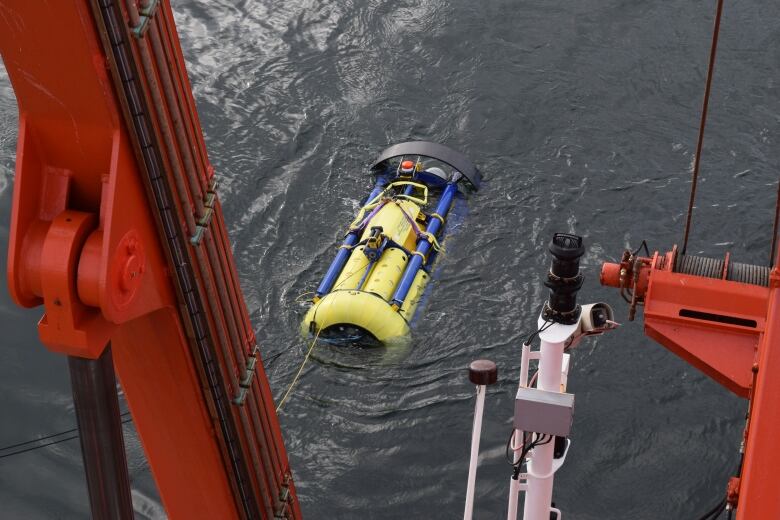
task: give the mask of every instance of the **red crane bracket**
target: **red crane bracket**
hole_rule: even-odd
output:
[[[86,2],[62,9],[62,16],[52,16],[45,7],[34,2],[21,4],[18,15],[40,21],[36,27],[47,25],[40,35],[10,32],[1,38],[3,58],[19,101],[20,125],[9,247],[8,286],[17,304],[30,308],[43,304],[46,312],[39,324],[40,340],[55,352],[95,359],[102,353],[114,327],[175,302],[167,275],[167,262],[162,256],[154,220],[149,210],[145,189],[137,173],[133,148],[118,116],[119,110],[100,44],[92,28],[83,24],[92,15]]]
[[[769,287],[725,279],[728,272],[728,258],[707,271],[707,276],[674,272],[677,255],[676,248],[662,257],[657,252],[652,258],[634,257],[629,252],[619,264],[605,263],[601,274],[601,284],[620,288],[631,296],[631,306],[644,304],[645,330],[646,334],[739,396],[748,398],[752,382],[752,367],[756,360],[759,342],[764,331],[769,294]]]

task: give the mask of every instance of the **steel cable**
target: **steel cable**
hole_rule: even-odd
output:
[[[723,0],[718,0],[717,9],[714,24],[712,40],[703,102],[696,150],[694,161],[691,189],[681,254],[686,253],[691,223],[700,166],[700,160],[703,144],[704,132],[706,124],[710,94],[715,62],[721,20],[723,7]]]

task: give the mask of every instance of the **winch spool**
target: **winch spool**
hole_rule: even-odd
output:
[[[680,254],[677,258],[675,272],[697,276],[718,279],[724,279],[724,266],[728,260]],[[736,262],[728,262],[725,279],[731,281],[766,287],[769,286],[770,267]]]

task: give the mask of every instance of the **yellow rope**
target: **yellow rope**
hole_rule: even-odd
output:
[[[309,292],[306,292],[301,294],[294,299],[294,303],[300,303],[305,296],[308,301],[308,296],[315,294],[314,290]]]
[[[375,208],[381,201],[377,200],[379,196],[361,208],[358,213],[356,217],[353,221],[349,226],[349,231],[352,231],[356,229],[363,219],[367,210]]]
[[[439,250],[440,252],[440,246],[436,238],[432,233],[425,231],[421,232],[431,244],[434,250],[438,252]]]
[[[320,333],[321,329],[319,329],[312,342],[302,363],[288,388],[276,408],[276,413],[278,413],[286,401],[295,385],[300,377],[305,366],[315,346]]]
[[[397,199],[405,199],[416,203],[421,206],[427,205],[428,193],[428,187],[423,184],[410,181],[397,181],[390,184],[387,189],[402,186],[410,186],[422,190],[422,197],[415,197],[411,195],[398,194],[394,197]]]
[[[363,219],[367,211],[372,210],[378,206],[386,196],[391,189],[410,185],[423,191],[422,198],[409,195],[399,194],[394,195],[396,199],[403,199],[411,201],[423,206],[427,205],[428,195],[428,187],[423,184],[410,181],[397,181],[387,185],[378,195],[361,207],[356,217],[350,225],[348,230],[353,231]]]
[[[278,413],[282,407],[300,377],[305,366],[316,344],[318,338],[322,329],[320,328],[314,338],[301,365],[284,395],[277,406],[276,411]],[[345,283],[368,266],[371,263],[367,261],[366,265],[352,273],[344,280],[331,290],[331,292],[336,290]],[[304,293],[307,294],[314,294],[313,292],[311,293]]]

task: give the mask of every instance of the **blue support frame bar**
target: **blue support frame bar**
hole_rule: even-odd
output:
[[[326,274],[315,292],[317,298],[321,298],[325,294],[329,293],[347,261],[352,251],[352,247],[357,243],[360,231],[350,231],[347,235],[335,258],[331,264]]]
[[[391,302],[394,307],[400,308],[407,296],[419,269],[423,266],[423,258],[426,258],[433,245],[425,237],[418,240],[415,254],[410,259],[394,294]],[[437,206],[436,213],[445,219],[458,189],[456,182],[449,182],[443,192]],[[444,223],[437,218],[433,218],[428,225],[427,232],[436,237]]]
[[[363,230],[355,230],[348,233],[337,254],[316,291],[315,298],[320,298],[331,291],[342,270],[350,256],[353,248],[358,242],[360,234]],[[378,196],[384,189],[387,184],[387,180],[383,176],[379,176],[375,186],[368,198],[364,201],[364,205]]]

